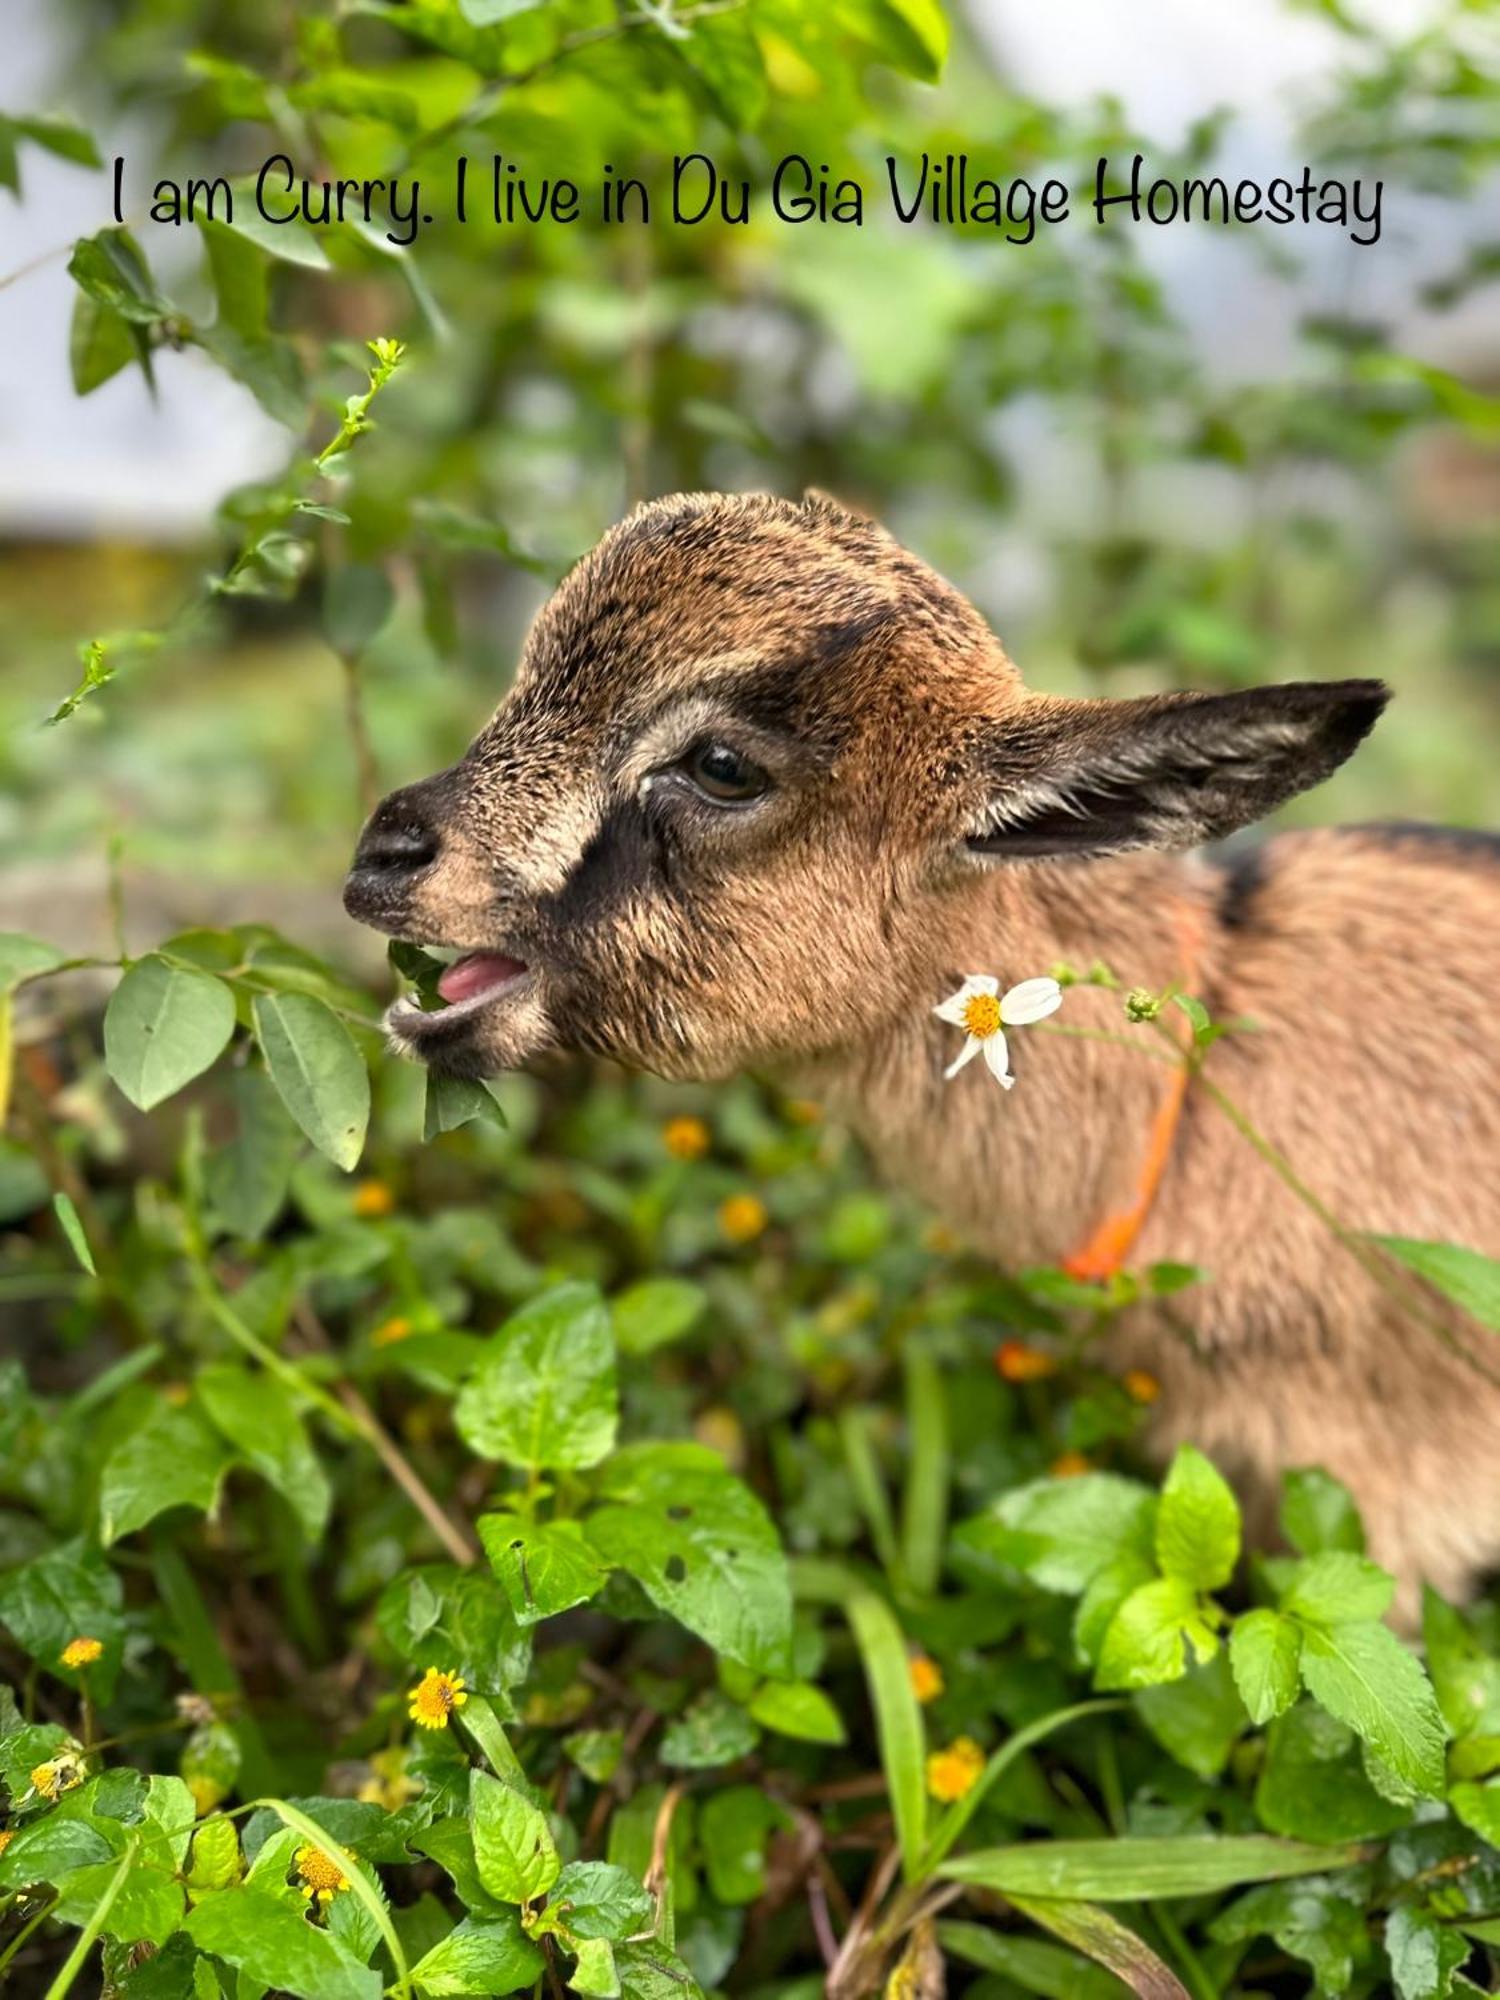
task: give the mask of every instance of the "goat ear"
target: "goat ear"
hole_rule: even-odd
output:
[[[1219,695],[1173,695],[1121,701],[1042,701],[997,729],[986,758],[987,808],[966,837],[971,852],[1001,860],[1106,854],[1137,848],[1181,848],[1224,836],[1327,777],[1350,755],[1378,719],[1390,692],[1377,680],[1352,680],[1329,683],[1297,683]]]

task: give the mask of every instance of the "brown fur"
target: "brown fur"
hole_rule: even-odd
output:
[[[1190,982],[1219,1019],[1248,1014],[1259,1027],[1216,1046],[1208,1068],[1346,1225],[1500,1250],[1496,1155],[1500,1065],[1483,1017],[1500,908],[1500,866],[1452,840],[1355,830],[1281,837],[1241,894],[1203,857],[1163,852],[1230,832],[1330,772],[1370,728],[1385,697],[1371,682],[1093,704],[1030,693],[974,608],[880,529],[828,502],[685,495],[638,510],[568,577],[537,620],[514,688],[460,766],[387,799],[367,829],[346,898],[353,914],[415,940],[510,952],[531,969],[479,1014],[395,1026],[435,1065],[466,1075],[517,1066],[554,1047],[600,1054],[671,1077],[717,1077],[755,1066],[822,1093],[976,1245],[1007,1263],[1057,1260],[1133,1193],[1167,1072],[1128,1049],[1029,1029],[1010,1038],[1018,1088],[1002,1097],[979,1064],[943,1083],[958,1037],[929,1012],[969,971],[1008,981],[1102,956],[1129,982],[1159,988],[1180,975],[1185,918],[1200,936]],[[1263,1520],[1281,1469],[1321,1462],[1356,1489],[1377,1554],[1399,1572],[1408,1609],[1419,1576],[1458,1593],[1500,1548],[1500,1393],[1404,1315],[1199,1092],[1190,1095],[1167,1170],[1132,1259],[1200,1263],[1207,1282],[1121,1321],[1116,1352],[1163,1379],[1155,1443],[1191,1438],[1232,1470]],[[770,773],[773,789],[747,808],[713,806],[684,779],[680,759],[702,740],[727,741]],[[1075,988],[1063,1024],[1119,1028],[1119,996]]]

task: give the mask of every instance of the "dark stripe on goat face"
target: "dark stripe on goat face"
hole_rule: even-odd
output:
[[[630,798],[609,807],[562,888],[539,903],[538,917],[567,954],[570,935],[596,931],[633,901],[653,890],[661,893],[667,882],[665,838],[660,828],[653,825],[641,801]]]

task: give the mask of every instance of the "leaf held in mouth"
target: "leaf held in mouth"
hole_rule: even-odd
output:
[[[401,939],[391,939],[387,952],[388,962],[396,973],[414,987],[419,1004],[426,1011],[439,1010],[447,1004],[438,991],[438,982],[448,966],[417,945]]]

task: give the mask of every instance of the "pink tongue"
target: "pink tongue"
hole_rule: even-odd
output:
[[[438,980],[438,993],[451,1004],[469,999],[514,977],[527,969],[524,962],[500,953],[480,952],[464,956],[451,965]]]

